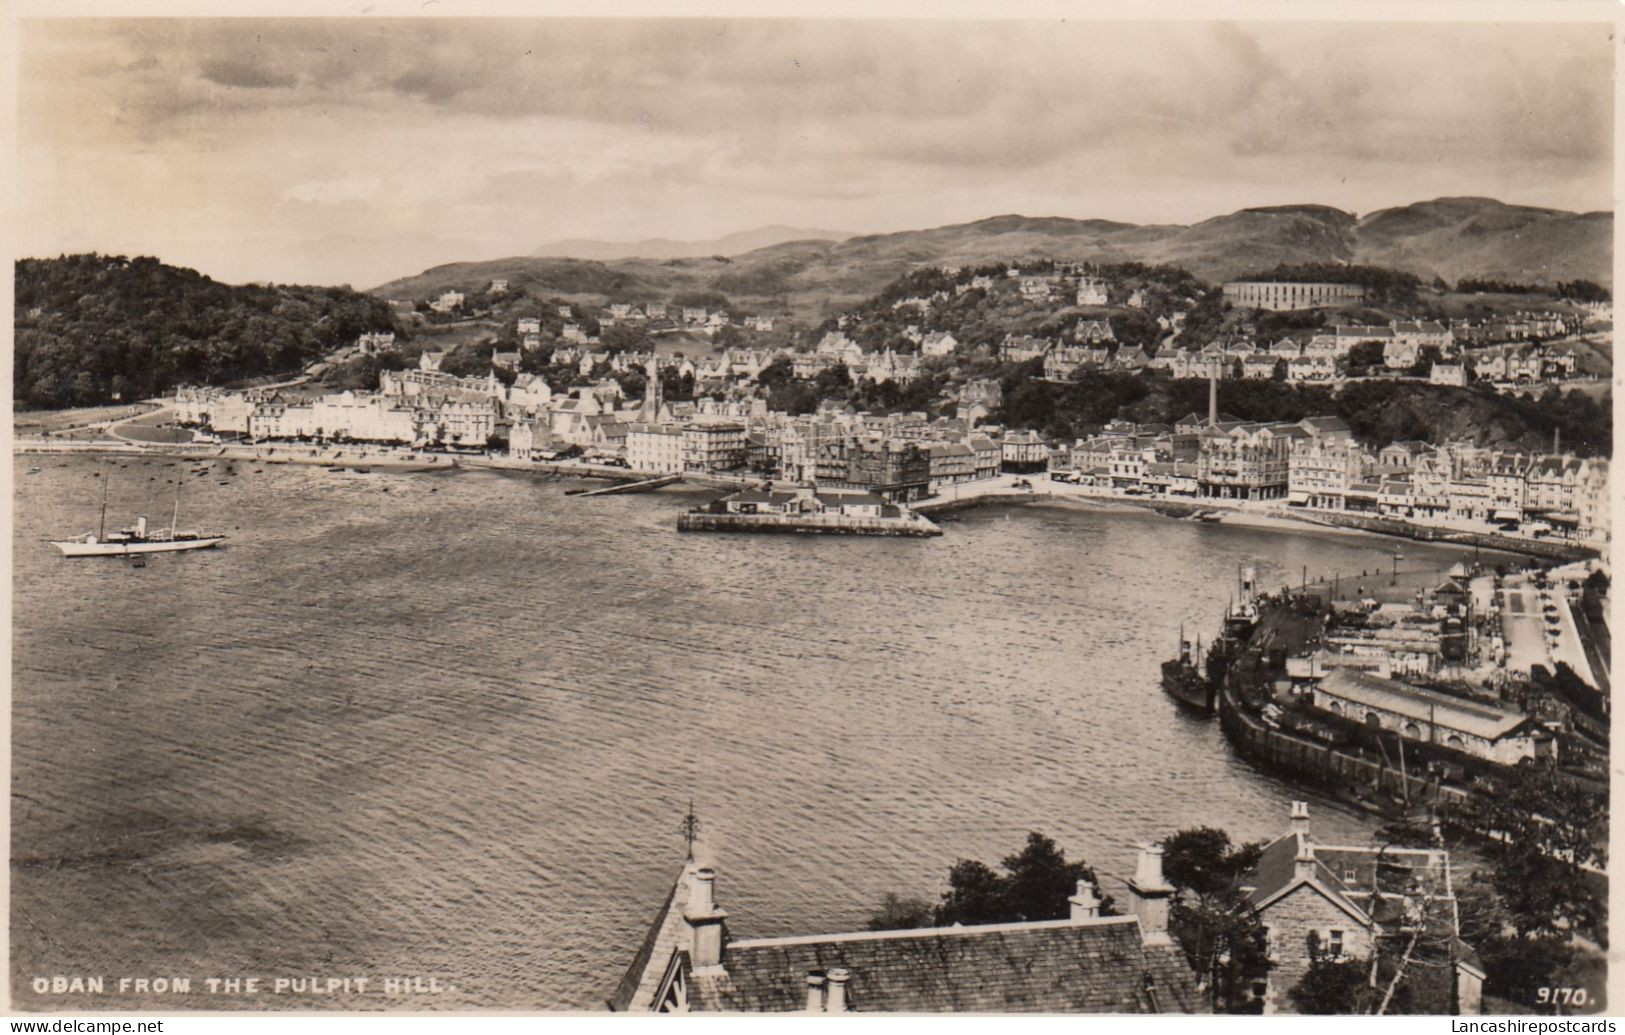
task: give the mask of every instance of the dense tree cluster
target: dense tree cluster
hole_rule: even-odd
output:
[[[1069,901],[1080,881],[1100,888],[1094,871],[1083,861],[1069,862],[1053,840],[1033,831],[1021,851],[1004,858],[997,869],[979,861],[960,859],[949,870],[949,889],[934,908],[923,900],[889,895],[868,925],[871,930],[901,929],[928,926],[969,925],[1066,919],[1070,913]],[[1100,916],[1116,915],[1111,896],[1100,895]]]
[[[1465,293],[1516,294],[1531,294],[1554,295],[1558,298],[1582,302],[1609,301],[1612,295],[1608,289],[1592,281],[1583,279],[1559,282],[1554,286],[1504,281],[1486,278],[1464,278],[1457,283],[1457,291]]]
[[[218,385],[266,375],[290,373],[368,331],[392,329],[392,314],[384,301],[343,288],[220,284],[192,270],[168,266],[151,257],[133,258],[82,254],[49,259],[23,259],[15,263],[16,330],[13,394],[16,405],[29,409],[92,405],[163,395],[187,383]]]

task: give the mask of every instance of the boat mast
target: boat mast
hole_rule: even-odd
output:
[[[170,530],[170,539],[174,540],[178,524],[178,510],[180,491],[180,484],[181,480],[178,473],[175,479],[175,493],[174,508],[172,514],[172,522]]]
[[[105,540],[105,519],[108,497],[108,486],[110,479],[110,473],[103,475],[103,486],[104,490],[101,505],[101,510],[97,540],[101,541]]]

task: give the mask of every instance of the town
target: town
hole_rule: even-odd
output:
[[[425,302],[398,302],[399,330],[371,332],[307,370],[304,383],[264,389],[179,388],[174,399],[175,420],[207,437],[257,442],[363,443],[496,454],[518,461],[580,460],[647,475],[700,474],[870,492],[896,505],[943,497],[1003,477],[1045,474],[1056,492],[1309,512],[1324,520],[1388,519],[1402,527],[1600,546],[1608,537],[1608,458],[1564,451],[1559,430],[1546,449],[1460,440],[1360,442],[1346,421],[1327,413],[1291,420],[1238,420],[1219,407],[1234,381],[1313,383],[1329,391],[1371,381],[1465,391],[1468,383],[1524,394],[1584,380],[1599,342],[1608,340],[1606,303],[1595,299],[1476,321],[1401,320],[1298,330],[1267,343],[1245,336],[1270,319],[1365,303],[1366,289],[1352,283],[1230,282],[1208,296],[1225,314],[1205,344],[1185,348],[1191,310],[1202,291],[1176,270],[1133,268],[1109,280],[1096,267],[1049,263],[1043,273],[1009,265],[995,272],[933,267],[899,279],[862,310],[837,317],[806,341],[787,340],[773,319],[699,305],[550,303],[543,308],[500,279],[472,297],[507,315],[499,333],[449,349],[410,346],[396,336],[429,331],[428,318],[456,318],[472,296],[448,291]],[[1069,438],[1004,422],[1006,386],[1022,382],[1065,386],[1096,370],[1166,384],[1206,380],[1211,406],[1165,423],[1107,419],[1084,437]],[[951,330],[924,330],[938,306],[1005,304],[1073,320],[1078,308],[1101,313],[1116,299],[1113,316],[1077,316],[1062,339],[981,328],[984,344],[961,342]],[[1119,341],[1112,322],[1158,336],[1151,347]],[[692,356],[660,344],[674,334],[686,345],[732,341]],[[355,373],[376,375],[376,384],[331,390]],[[932,293],[894,296],[922,285],[943,285]]]

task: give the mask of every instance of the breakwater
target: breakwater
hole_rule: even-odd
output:
[[[705,532],[738,532],[780,534],[829,534],[922,537],[942,535],[941,527],[922,517],[870,517],[824,514],[793,515],[773,514],[732,514],[695,511],[678,515],[678,531]]]

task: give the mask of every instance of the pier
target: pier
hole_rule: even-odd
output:
[[[577,494],[578,498],[618,494],[646,492],[683,481],[682,474],[670,474],[644,480],[617,484],[585,491]]]
[[[871,517],[835,514],[747,514],[692,511],[678,515],[678,531],[856,535],[915,537],[928,537],[942,535],[942,528],[922,516],[892,517]]]

